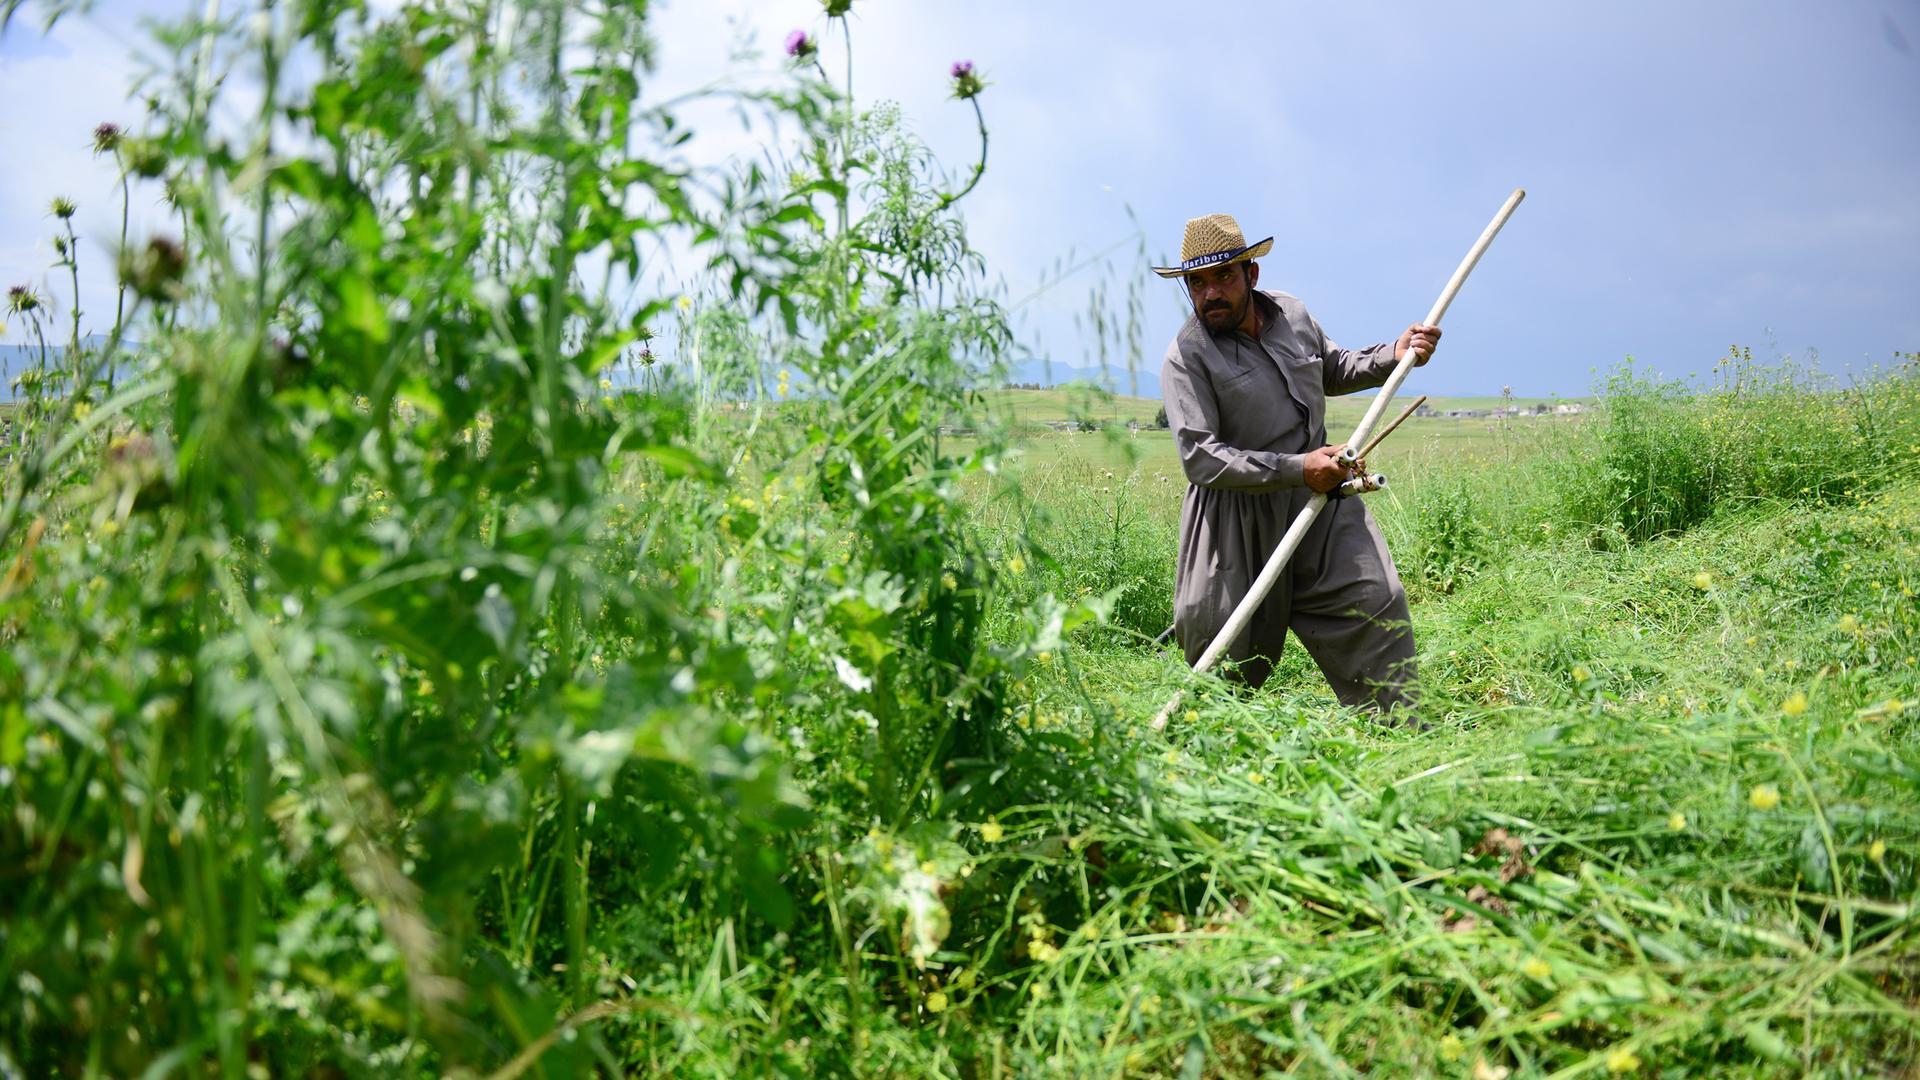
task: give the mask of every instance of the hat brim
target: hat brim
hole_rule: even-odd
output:
[[[1264,257],[1271,251],[1274,237],[1268,238],[1228,254],[1223,258],[1217,253],[1212,256],[1203,257],[1206,261],[1197,264],[1172,267],[1152,267],[1152,272],[1164,278],[1179,278],[1198,271]]]

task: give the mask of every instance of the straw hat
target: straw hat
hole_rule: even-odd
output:
[[[1176,267],[1154,267],[1152,271],[1164,278],[1180,277],[1200,268],[1264,257],[1271,249],[1273,240],[1271,236],[1253,245],[1246,244],[1242,230],[1229,214],[1211,214],[1187,221],[1181,252],[1182,263]]]

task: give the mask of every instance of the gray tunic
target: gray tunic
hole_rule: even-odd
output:
[[[1393,369],[1392,343],[1349,351],[1332,344],[1298,299],[1282,292],[1256,292],[1263,328],[1257,340],[1235,331],[1214,335],[1191,315],[1168,349],[1161,375],[1168,419],[1189,485],[1183,508],[1175,596],[1175,628],[1189,664],[1196,662],[1247,592],[1312,491],[1303,482],[1305,453],[1326,444],[1325,398],[1381,385]],[[1291,627],[1344,703],[1385,709],[1410,702],[1415,650],[1404,592],[1386,543],[1360,498],[1330,500],[1246,630],[1225,653],[1254,687],[1265,681]]]

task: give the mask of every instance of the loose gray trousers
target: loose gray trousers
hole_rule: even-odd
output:
[[[1348,351],[1331,343],[1298,300],[1282,292],[1255,293],[1263,325],[1257,339],[1235,332],[1213,335],[1191,316],[1170,345],[1162,370],[1162,389],[1177,450],[1190,484],[1182,511],[1175,599],[1176,633],[1190,665],[1207,649],[1312,494],[1302,478],[1305,453],[1325,444],[1324,398],[1381,385],[1394,367],[1391,343]],[[1289,565],[1242,635],[1226,650],[1241,678],[1257,688],[1269,676],[1290,628],[1299,637],[1343,704],[1411,707],[1416,653],[1404,589],[1380,531],[1360,499],[1331,500],[1316,519]]]

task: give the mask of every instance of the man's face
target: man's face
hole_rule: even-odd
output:
[[[1251,300],[1252,287],[1257,280],[1258,266],[1250,261],[1204,268],[1185,275],[1186,286],[1195,312],[1209,331],[1218,333],[1241,326],[1245,322]]]

